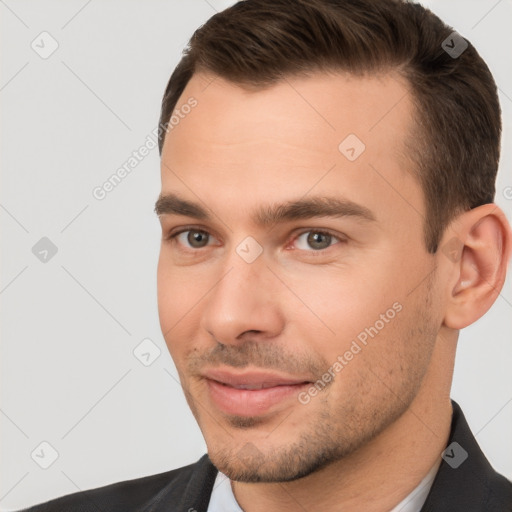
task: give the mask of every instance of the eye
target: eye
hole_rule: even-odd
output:
[[[198,249],[202,248],[207,246],[210,239],[210,235],[206,231],[195,229],[188,229],[172,234],[169,238],[176,241],[187,248]]]
[[[311,230],[301,233],[295,240],[296,247],[301,250],[312,250],[317,251],[328,248],[330,246],[342,241],[340,238],[326,231]]]

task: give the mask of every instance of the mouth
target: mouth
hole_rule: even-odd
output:
[[[293,402],[297,403],[296,396],[305,388],[311,385],[312,381],[308,378],[298,377],[263,371],[256,371],[234,372],[230,370],[216,369],[204,372],[202,376],[206,381],[210,400],[216,408],[227,414],[242,416],[258,416],[286,406]]]

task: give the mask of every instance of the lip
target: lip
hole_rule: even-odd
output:
[[[284,403],[296,398],[297,394],[304,388],[311,385],[312,381],[307,378],[291,376],[262,370],[235,372],[231,370],[217,369],[212,369],[201,374],[206,380],[210,397],[216,406],[224,413],[241,416],[257,416],[266,413]]]

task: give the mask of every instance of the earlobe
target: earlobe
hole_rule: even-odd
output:
[[[451,267],[449,272],[455,284],[449,286],[444,322],[447,327],[455,329],[461,329],[473,323],[487,312],[500,293],[504,283],[511,249],[512,237],[509,223],[500,208],[494,204],[486,204],[462,214],[458,222],[458,239],[461,249],[458,258],[452,258],[451,263],[443,262]],[[447,251],[441,251],[440,257],[446,255]],[[449,243],[453,244],[453,237]]]

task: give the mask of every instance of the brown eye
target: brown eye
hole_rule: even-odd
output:
[[[205,247],[209,244],[210,239],[210,235],[206,231],[195,229],[185,229],[169,236],[169,239],[181,246],[190,249],[199,249]]]

